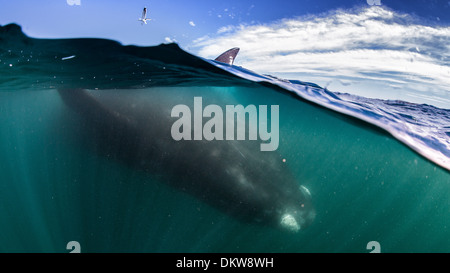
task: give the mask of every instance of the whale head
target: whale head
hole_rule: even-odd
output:
[[[299,199],[289,202],[286,206],[281,215],[279,222],[280,227],[285,230],[292,232],[297,232],[304,229],[310,225],[314,221],[316,213],[312,206],[311,198],[311,194],[309,190],[304,186],[300,186],[297,194]]]

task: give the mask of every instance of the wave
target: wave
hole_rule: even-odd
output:
[[[292,95],[297,98],[372,125],[383,130],[419,154],[445,169],[450,170],[450,110],[438,108],[430,105],[388,100],[373,99],[342,93],[334,93],[313,83],[282,79],[268,75],[262,75],[238,66],[233,66],[195,56],[184,51],[176,44],[163,44],[151,47],[125,46],[112,40],[88,38],[78,39],[38,39],[27,37],[18,25],[10,24],[0,28],[0,92],[9,92],[17,90],[71,88],[97,89],[144,88],[160,86],[229,86],[240,85],[244,86],[259,85],[268,86],[275,90]]]

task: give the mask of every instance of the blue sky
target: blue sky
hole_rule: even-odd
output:
[[[432,104],[450,109],[450,0],[379,0],[382,6],[372,6],[377,0],[230,0],[226,1],[204,0],[139,0],[120,1],[110,0],[41,0],[36,1],[14,0],[0,0],[0,25],[16,23],[22,26],[24,32],[31,37],[46,38],[94,37],[114,39],[124,44],[147,46],[174,41],[187,51],[206,58],[212,58],[229,48],[237,46],[241,48],[236,64],[261,73],[268,73],[287,78],[315,82],[334,91],[348,92],[369,97],[396,99]],[[144,6],[148,8],[148,17],[153,20],[142,26],[138,19]]]
[[[319,14],[338,9],[348,9],[358,6],[369,6],[368,2],[375,0],[310,0],[230,0],[226,1],[206,0],[124,0],[120,1],[108,0],[0,0],[0,24],[3,25],[14,22],[20,24],[28,35],[35,37],[98,37],[115,39],[125,44],[152,45],[167,41],[166,37],[176,41],[183,46],[187,46],[194,40],[204,35],[214,33],[222,27],[230,25],[249,24],[262,24],[286,18],[292,18],[309,14]],[[448,0],[380,0],[381,4],[395,10],[418,15],[435,23],[444,24],[450,24],[450,5]],[[143,26],[137,21],[144,6],[148,8],[148,17],[154,19],[150,24]]]

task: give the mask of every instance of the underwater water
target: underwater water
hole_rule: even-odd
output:
[[[398,101],[383,101],[330,92],[310,83],[282,80],[196,57],[183,51],[175,44],[146,47],[123,46],[113,41],[97,39],[33,39],[25,36],[17,25],[6,25],[0,29],[0,252],[68,252],[66,246],[69,241],[79,241],[82,252],[370,252],[366,248],[368,241],[380,242],[381,252],[450,252],[450,110]],[[279,146],[275,152],[262,152],[256,149],[236,150],[236,159],[242,156],[258,171],[258,161],[263,162],[274,154],[283,159],[282,164],[311,194],[316,217],[310,226],[297,232],[290,232],[267,225],[246,222],[231,216],[198,197],[165,183],[166,175],[131,167],[100,147],[92,138],[79,115],[64,103],[58,89],[86,88],[98,101],[123,113],[120,102],[134,109],[158,108],[169,113],[173,106],[180,103],[192,105],[194,97],[202,96],[204,104],[279,105]],[[192,161],[200,160],[197,156],[221,145],[226,141],[212,141],[199,152],[192,152]],[[235,160],[218,160],[224,169],[231,167]],[[275,170],[267,168],[257,175],[271,177]],[[151,139],[150,142],[167,144],[166,139]],[[147,127],[158,128],[159,124],[156,119]],[[153,159],[148,165],[159,165]],[[248,190],[249,196],[259,193]],[[185,181],[195,186],[196,181]],[[196,166],[185,160],[187,166]]]

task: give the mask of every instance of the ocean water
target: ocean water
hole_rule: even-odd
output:
[[[383,101],[328,91],[312,83],[285,80],[200,58],[187,53],[174,44],[151,47],[123,46],[113,41],[98,39],[35,39],[25,36],[18,25],[7,25],[0,29],[0,252],[70,252],[65,248],[70,240],[79,242],[82,252],[369,252],[366,245],[371,241],[379,242],[382,252],[450,252],[450,110],[398,101]],[[90,138],[77,114],[63,102],[57,89],[82,88],[110,107],[119,107],[120,102],[134,101],[132,107],[154,108],[179,103],[191,105],[195,96],[202,96],[204,104],[279,105],[279,148],[275,151],[299,184],[309,189],[316,214],[314,221],[309,227],[294,233],[268,226],[244,222],[223,212],[198,198],[166,184],[164,175],[150,173],[128,166],[111,155],[99,152],[99,145]],[[250,151],[246,155],[252,165],[255,157],[265,160],[270,152]],[[232,160],[222,162],[224,168],[234,165]],[[213,141],[208,148],[220,145]]]

